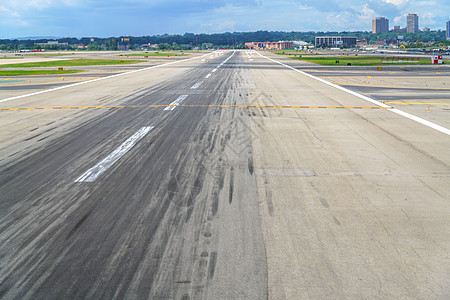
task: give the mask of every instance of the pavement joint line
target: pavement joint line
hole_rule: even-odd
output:
[[[328,81],[323,79],[299,70],[293,67],[263,55],[257,51],[255,51],[259,56],[268,60],[274,62],[303,75],[321,82],[325,84],[350,94],[381,107],[385,107],[387,110],[397,114],[421,124],[436,130],[442,133],[446,134],[450,136],[450,129],[444,127],[411,114],[387,105],[381,102],[348,89]]]
[[[0,100],[0,103],[9,101],[23,98],[42,94],[67,88],[81,85],[94,82],[108,79],[139,72],[152,69],[161,67],[177,63],[184,62],[195,59],[203,57],[209,55],[209,53],[201,56],[184,59],[163,64],[144,68],[135,70],[129,72],[125,72],[104,77],[94,79],[86,81],[79,82],[50,89],[36,92],[28,94],[17,96],[12,97]]]
[[[223,105],[210,104],[212,105],[179,104],[187,98],[187,95],[182,95],[170,104],[146,105],[119,105],[115,106],[111,105],[107,106],[85,106],[59,107],[20,107],[4,108],[0,108],[0,111],[9,111],[32,110],[56,110],[79,109],[97,109],[120,108],[154,108],[165,107],[164,111],[165,110],[173,110],[177,107],[200,108],[211,108],[215,107],[220,108],[282,108],[305,109],[391,109],[386,107],[360,106],[328,106],[294,105],[229,105],[221,104]]]

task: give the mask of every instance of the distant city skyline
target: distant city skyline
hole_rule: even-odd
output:
[[[427,27],[433,30],[440,29],[445,31],[450,9],[450,2],[446,0],[417,1],[403,0],[358,1],[354,0],[299,0],[295,1],[239,0],[228,1],[224,0],[211,1],[201,0],[171,0],[47,0],[43,1],[29,0],[1,0],[0,5],[0,39],[36,36],[75,37],[104,37],[126,35],[138,36],[164,34],[207,33],[235,32],[264,30],[275,31],[369,31],[372,20],[381,16],[389,20],[390,26],[406,26],[406,16],[412,12],[417,13],[420,19],[420,29]]]

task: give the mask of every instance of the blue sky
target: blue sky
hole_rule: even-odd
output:
[[[0,0],[0,38],[10,38],[34,36],[79,37],[104,37],[126,35],[138,36],[159,34],[210,33],[265,30],[274,31],[338,31],[371,30],[371,21],[374,17],[383,16],[390,20],[390,27],[397,25],[405,27],[407,13],[415,13],[419,14],[419,26],[421,30],[426,26],[432,29],[445,29],[445,22],[449,20],[450,0],[415,1],[405,0],[368,0],[364,1],[346,0],[235,0],[228,1],[222,0],[211,1],[203,0],[27,0]]]

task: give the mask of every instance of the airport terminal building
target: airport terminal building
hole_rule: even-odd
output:
[[[341,46],[349,48],[352,47],[356,47],[357,39],[356,37],[352,37],[332,36],[324,36],[320,37],[316,37],[315,40],[315,46],[318,47],[324,46],[331,47],[341,47]]]

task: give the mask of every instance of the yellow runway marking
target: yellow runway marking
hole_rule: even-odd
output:
[[[360,84],[353,83],[349,83],[331,82],[334,84],[341,86],[364,86],[386,88],[413,88],[415,89],[419,87],[415,86],[413,87],[403,86],[399,86],[381,85],[371,85],[366,83]],[[430,90],[450,90],[450,88],[431,88],[424,86],[423,89]]]
[[[446,106],[450,105],[450,103],[437,103],[419,102],[409,102],[391,101],[382,101],[382,103],[391,104],[409,105],[441,105]],[[446,98],[445,100],[447,100]]]
[[[41,109],[50,110],[79,109],[96,109],[119,108],[147,108],[170,107],[180,107],[203,108],[215,108],[213,107],[222,108],[278,108],[311,109],[315,108],[326,109],[388,109],[391,107],[351,106],[309,106],[287,105],[174,105],[163,104],[159,105],[128,105],[106,106],[79,106],[65,107],[61,106],[53,107],[30,107],[8,108],[0,108],[0,111],[6,111],[29,110],[43,110]]]
[[[371,76],[365,76],[368,78],[374,78]]]

